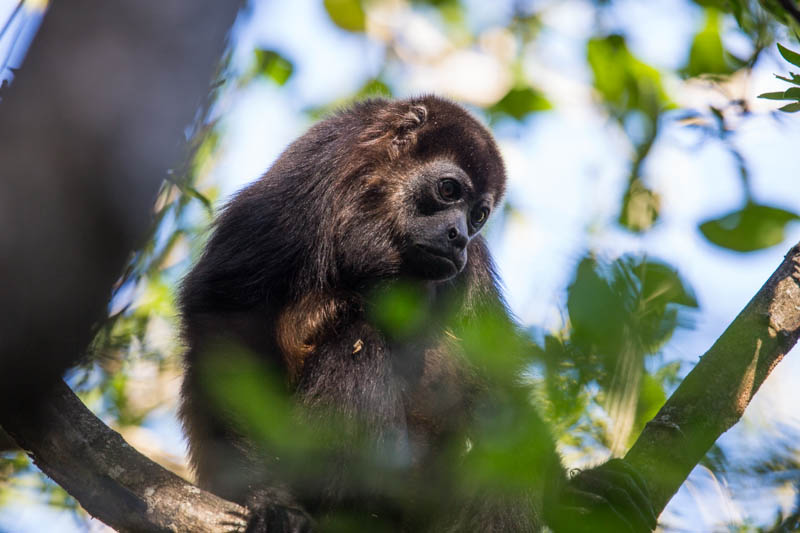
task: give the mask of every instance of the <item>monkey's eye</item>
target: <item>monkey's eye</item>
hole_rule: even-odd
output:
[[[490,211],[488,207],[484,206],[480,206],[472,210],[471,221],[473,225],[476,229],[482,226],[488,218]]]
[[[461,186],[458,181],[448,178],[439,181],[438,186],[438,190],[440,195],[443,200],[450,202],[460,199],[461,195]]]

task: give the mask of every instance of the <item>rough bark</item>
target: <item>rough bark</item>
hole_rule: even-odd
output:
[[[653,420],[649,422],[625,458],[643,474],[651,490],[654,507],[660,512],[716,440],[739,420],[762,383],[783,357],[796,343],[800,334],[800,243],[791,249],[780,266],[682,382]]]
[[[246,508],[219,498],[194,486],[145,457],[128,445],[120,435],[109,428],[86,408],[65,383],[59,382],[50,394],[45,394],[37,413],[26,413],[5,419],[6,428],[19,445],[29,452],[35,464],[47,475],[78,500],[87,512],[119,531],[128,532],[195,532],[199,533],[243,530],[246,525]]]

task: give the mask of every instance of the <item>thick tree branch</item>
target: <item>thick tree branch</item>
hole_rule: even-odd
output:
[[[645,476],[651,489],[653,502],[658,512],[663,509],[694,467],[718,438],[739,420],[760,386],[781,359],[796,343],[800,334],[800,242],[786,256],[781,265],[686,377],[653,420],[649,422],[625,458]]]
[[[12,85],[2,92],[0,111],[0,158],[3,173],[0,185],[0,283],[4,312],[0,325],[0,405],[36,402],[40,388],[47,388],[84,354],[92,332],[92,325],[105,316],[109,292],[151,222],[153,200],[170,167],[178,166],[185,154],[185,131],[205,99],[240,1],[188,2],[177,0],[133,0],[122,2],[79,0],[73,2],[53,2]]]
[[[47,394],[39,406],[38,413],[21,412],[4,420],[5,428],[30,455],[41,470],[76,498],[89,513],[119,531],[219,532],[243,530],[246,524],[246,509],[202,490],[164,469],[129,446],[120,435],[109,428],[85,407],[65,383],[59,382],[51,394]]]

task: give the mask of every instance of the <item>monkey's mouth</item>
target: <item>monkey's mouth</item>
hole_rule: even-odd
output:
[[[416,243],[415,247],[420,253],[426,276],[430,279],[445,279],[454,276],[462,270],[466,262],[466,255],[464,252],[456,253],[452,250],[444,250],[427,245]]]

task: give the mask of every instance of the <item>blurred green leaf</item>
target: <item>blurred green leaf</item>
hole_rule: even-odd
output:
[[[410,0],[414,4],[419,4],[430,5],[438,7],[455,4],[460,4],[460,0]]]
[[[249,75],[245,75],[243,83],[245,83],[254,77],[259,76],[269,79],[281,86],[285,84],[292,74],[294,69],[293,64],[287,59],[274,50],[271,50],[258,48],[254,50],[254,62]]]
[[[371,97],[384,97],[389,98],[393,96],[391,88],[382,80],[378,78],[369,78],[355,93],[343,98],[338,99],[321,106],[307,108],[306,111],[312,119],[317,120],[321,119],[338,109],[345,107],[355,101]]]
[[[386,287],[383,287],[375,292],[371,297],[370,315],[377,325],[391,337],[409,337],[420,333],[427,321],[429,314],[427,293],[419,286],[414,284],[398,283],[393,283]]]
[[[694,291],[679,275],[677,271],[669,265],[653,260],[648,260],[637,265],[638,275],[642,284],[642,298],[645,304],[651,306],[655,305],[664,306],[673,303],[687,307],[698,308],[698,303]]]
[[[324,0],[324,6],[330,18],[336,25],[345,30],[353,32],[363,32],[365,28],[365,15],[361,0]]]
[[[489,109],[489,113],[498,113],[510,116],[517,120],[521,120],[531,113],[552,109],[552,105],[544,96],[541,92],[537,91],[530,87],[520,87],[511,89],[504,97]]]
[[[631,436],[635,438],[641,431],[646,423],[655,417],[659,410],[666,401],[667,397],[662,382],[655,377],[645,373],[642,377],[636,413],[636,419]]]
[[[706,9],[705,25],[694,37],[690,50],[688,63],[682,72],[687,76],[693,77],[705,74],[731,74],[735,69],[726,56],[720,34],[720,19],[719,12],[715,9]]]
[[[567,307],[573,330],[571,340],[584,349],[601,354],[606,373],[611,372],[616,359],[626,346],[639,350],[641,356],[656,352],[672,335],[679,324],[677,306],[697,307],[697,300],[691,288],[679,275],[675,269],[659,261],[628,256],[624,256],[606,266],[589,257],[583,259],[577,267],[574,281],[568,289]]]
[[[800,102],[789,104],[783,106],[779,108],[779,111],[794,113],[795,112],[800,111]]]
[[[776,44],[782,57],[789,62],[794,65],[800,67],[800,54],[789,49],[785,47],[779,43]]]
[[[377,96],[389,98],[392,97],[392,91],[390,87],[380,79],[375,78],[371,78],[356,92],[356,97],[360,99],[372,96]]]
[[[637,109],[652,117],[657,117],[660,111],[672,105],[663,88],[659,71],[636,58],[629,50],[622,35],[613,34],[603,38],[591,38],[587,45],[587,58],[593,73],[595,87],[603,97],[607,105],[618,115],[622,115],[628,111]]]
[[[619,353],[625,316],[624,300],[614,291],[609,280],[600,274],[599,266],[594,259],[586,257],[582,260],[577,267],[574,281],[568,290],[567,308],[576,340],[587,347],[596,346],[605,353]]]
[[[649,189],[639,179],[635,179],[629,186],[624,196],[622,208],[620,213],[619,222],[623,227],[635,232],[642,232],[651,228],[658,218],[660,209],[660,196]]]
[[[764,249],[779,244],[784,240],[785,228],[789,222],[800,220],[798,214],[779,208],[751,203],[747,203],[744,208],[704,222],[698,226],[703,235],[712,243],[724,248],[741,252],[746,252]]]

